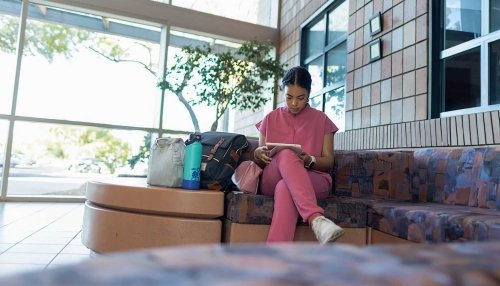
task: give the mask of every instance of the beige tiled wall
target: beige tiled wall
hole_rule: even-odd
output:
[[[498,111],[487,112],[444,118],[428,119],[428,95],[429,73],[428,68],[429,38],[429,0],[350,0],[347,73],[346,116],[346,131],[336,134],[336,149],[386,149],[457,146],[471,146],[500,144],[500,115]],[[379,37],[382,43],[382,59],[369,63],[368,44]],[[369,33],[368,19],[378,11],[382,16],[382,31],[372,37]]]
[[[500,113],[496,111],[438,119],[428,119],[428,66],[429,44],[428,36],[429,22],[429,0],[349,0],[349,13],[347,49],[347,62],[345,116],[346,131],[337,133],[335,148],[348,150],[359,149],[410,148],[444,146],[459,146],[500,144]],[[300,64],[300,26],[318,10],[323,6],[334,2],[325,0],[282,0],[281,5],[279,54],[281,62],[291,67]],[[382,42],[382,58],[373,62],[369,62],[368,44],[379,38]],[[371,16],[380,11],[382,18],[382,31],[372,37],[369,32],[368,22]],[[255,113],[244,116],[243,128],[253,129],[253,124],[262,118],[263,113]],[[278,105],[284,101],[280,93],[277,100]]]
[[[427,119],[427,58],[428,41],[427,37],[428,9],[428,0],[364,0],[350,0],[348,49],[346,111],[346,130],[351,130],[376,126]],[[369,44],[375,39],[381,39],[382,45],[382,58],[373,62],[369,62]],[[382,14],[382,31],[372,36],[369,30],[369,19],[378,12]]]

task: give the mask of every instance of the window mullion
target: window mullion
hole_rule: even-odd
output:
[[[480,65],[481,75],[481,81],[480,79],[481,85],[481,107],[488,106],[489,104],[489,53],[488,49],[489,45],[488,42],[483,42],[481,45],[481,61]]]
[[[323,46],[323,84],[322,89],[323,91],[327,84],[327,51],[326,47],[328,42],[329,24],[329,20],[328,13],[324,13],[325,22],[325,26],[324,30],[325,30]],[[322,105],[321,109],[324,113],[325,109],[325,105],[326,97],[325,93],[322,93]]]
[[[488,41],[483,41],[481,44],[481,61],[480,65],[481,75],[481,107],[488,106],[489,104],[489,51],[488,47],[489,47]],[[482,0],[482,16],[481,20],[482,32],[482,37],[490,33],[490,24],[489,5],[490,0]]]
[[[489,4],[490,0],[482,0],[482,4],[481,19],[481,36],[483,36],[487,35],[490,31],[489,25],[490,23],[489,8]]]

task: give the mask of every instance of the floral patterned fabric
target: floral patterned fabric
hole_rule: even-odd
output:
[[[372,203],[368,210],[368,225],[383,232],[405,239],[416,242],[441,242],[464,241],[480,241],[495,240],[500,241],[500,213],[496,210],[486,209],[482,209],[474,207],[463,207],[433,203],[416,203],[385,201],[378,201]]]
[[[420,201],[442,203],[442,204],[468,206],[493,209],[500,209],[500,147],[475,148],[443,149],[426,149],[415,151],[414,156],[414,168],[413,187],[414,191],[418,196]]]
[[[25,286],[91,285],[95,286],[170,285],[182,286],[193,285],[265,285],[269,286],[296,285],[394,285],[480,285],[487,286],[500,284],[500,242],[484,242],[479,243],[417,244],[392,245],[361,247],[338,243],[326,245],[320,245],[315,243],[226,245],[224,244],[200,245],[154,249],[100,256],[75,264],[0,278],[0,285]]]
[[[274,202],[272,197],[260,195],[253,195],[240,192],[231,192],[226,197],[226,201],[225,206],[226,210],[225,217],[234,223],[253,224],[270,224],[272,219],[273,207]],[[350,201],[347,199],[339,201],[333,197],[330,198],[318,200],[318,204],[325,210],[325,216],[331,219],[343,227],[366,227],[367,207],[363,202],[357,201]],[[303,224],[300,218],[297,224]]]
[[[412,184],[413,152],[387,151],[335,151],[335,158],[334,175],[335,181],[334,194],[338,196],[347,196],[369,198],[387,198],[401,200],[417,200],[416,196],[412,192]]]
[[[487,147],[485,148],[435,148],[418,150],[414,152],[413,193],[418,195],[418,200],[422,203],[412,204],[397,202],[382,202],[374,203],[369,209],[370,218],[368,224],[377,229],[390,234],[416,242],[422,242],[426,241],[437,242],[472,240],[482,241],[489,240],[500,240],[500,215],[498,211],[500,204],[499,192],[500,168],[500,147]]]
[[[499,146],[480,148],[433,148],[411,151],[336,151],[335,156],[333,197],[318,202],[325,210],[325,215],[344,227],[362,227],[367,226],[404,239],[417,242],[435,242],[500,240],[500,150]],[[272,198],[261,196],[253,196],[240,193],[232,193],[226,197],[226,217],[234,222],[256,224],[270,224],[272,215],[273,205]]]

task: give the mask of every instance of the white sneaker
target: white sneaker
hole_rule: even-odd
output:
[[[312,229],[318,241],[322,244],[328,243],[329,242],[333,242],[342,236],[345,232],[343,229],[330,220],[323,216],[317,216],[312,222]]]

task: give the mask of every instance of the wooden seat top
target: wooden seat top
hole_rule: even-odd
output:
[[[148,185],[145,178],[120,178],[110,178],[88,181],[86,188],[86,199],[91,202],[97,205],[117,210],[128,211],[139,213],[196,218],[215,218],[223,216],[224,211],[224,193],[219,191],[207,190],[188,190],[180,188],[170,188]]]

